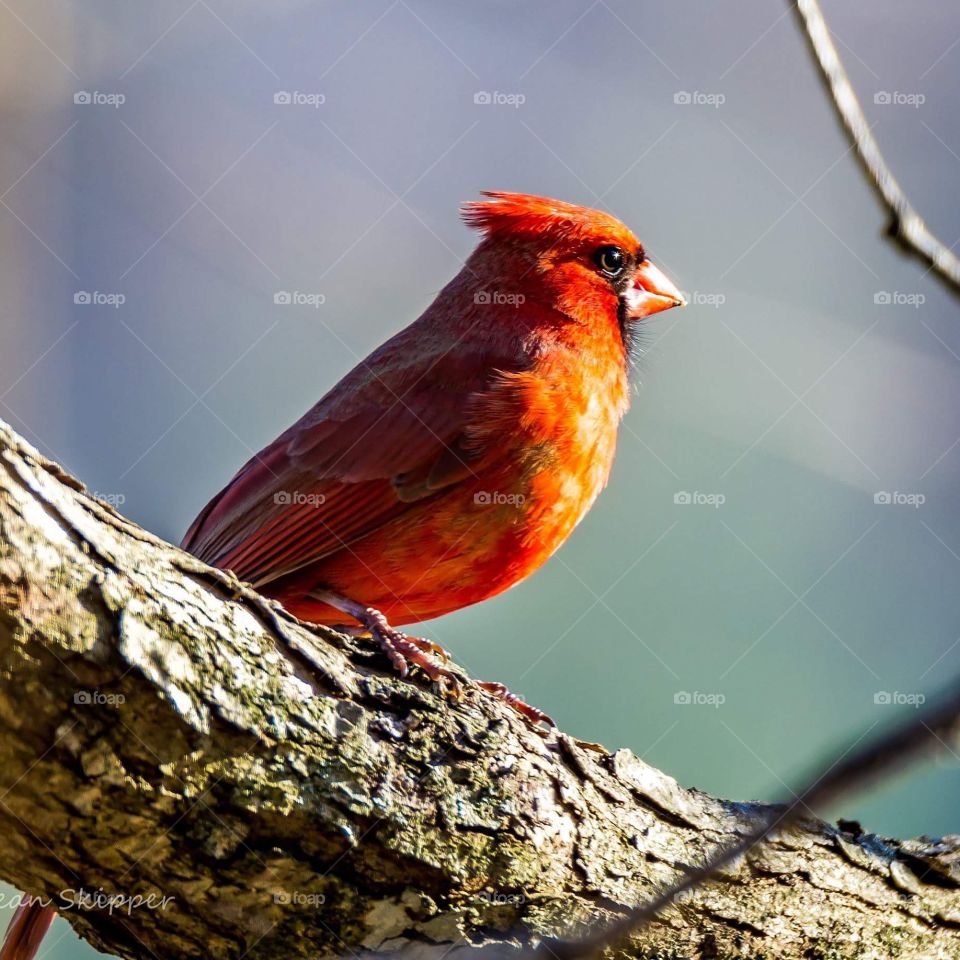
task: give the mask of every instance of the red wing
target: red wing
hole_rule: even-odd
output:
[[[209,564],[233,570],[240,578],[261,586],[345,547],[407,510],[412,503],[470,475],[479,455],[463,439],[472,396],[483,387],[488,368],[475,357],[456,360],[443,356],[435,363],[395,370],[359,366],[297,423],[247,463],[195,520],[181,546]]]

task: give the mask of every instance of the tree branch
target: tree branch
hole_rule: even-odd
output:
[[[269,602],[121,518],[0,423],[0,875],[28,893],[49,898],[80,933],[102,950],[133,957],[291,958],[405,950],[430,959],[486,947],[488,953],[508,953],[623,917],[708,860],[714,850],[777,819],[783,808],[718,800],[681,786],[624,750],[613,753],[559,733],[538,732],[468,683],[460,701],[449,701],[419,682],[399,680],[372,645],[323,629],[307,629]],[[778,831],[634,934],[617,952],[636,957],[960,957],[960,839],[893,841],[808,817]],[[100,908],[78,905],[81,890],[100,894]]]
[[[856,744],[844,751],[838,760],[821,770],[788,802],[746,836],[722,847],[704,864],[691,868],[683,878],[611,924],[579,940],[559,942],[546,942],[531,955],[531,960],[586,960],[619,943],[643,925],[651,921],[682,896],[689,893],[756,848],[760,843],[792,826],[795,822],[892,771],[896,771],[917,756],[939,747],[957,756],[950,744],[960,742],[960,686],[955,684],[953,690],[900,726],[861,747]],[[949,846],[960,849],[960,837],[946,838]],[[960,868],[954,877],[960,880]]]
[[[960,293],[960,259],[932,233],[910,202],[886,161],[873,134],[835,46],[817,0],[788,0],[796,11],[819,67],[822,78],[830,93],[834,107],[870,183],[891,216],[887,232],[905,251],[918,257],[929,266],[954,294]]]

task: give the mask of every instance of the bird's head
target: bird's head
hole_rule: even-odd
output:
[[[639,239],[621,222],[607,213],[547,198],[508,192],[484,192],[487,200],[465,203],[462,214],[466,223],[482,231],[485,237],[470,262],[485,284],[500,277],[517,287],[517,292],[534,291],[538,299],[578,323],[595,323],[598,317],[615,317],[623,328],[654,314],[686,303],[682,295],[662,271],[649,260]]]

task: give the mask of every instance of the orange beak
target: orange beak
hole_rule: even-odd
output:
[[[653,314],[678,306],[686,305],[686,301],[680,292],[661,270],[648,260],[644,260],[635,270],[633,283],[624,293],[628,319],[641,320]]]

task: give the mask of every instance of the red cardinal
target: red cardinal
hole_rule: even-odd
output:
[[[634,234],[609,214],[546,198],[498,192],[464,206],[464,219],[484,237],[463,268],[420,317],[361,362],[296,423],[252,459],[202,511],[184,538],[183,547],[212,565],[231,570],[302,619],[326,625],[344,624],[345,615],[378,640],[402,675],[411,661],[435,679],[445,675],[431,644],[398,632],[394,627],[443,615],[500,593],[534,572],[564,542],[606,484],[614,454],[617,426],[628,405],[628,355],[632,333],[643,318],[683,303],[680,293],[650,261]]]
[[[296,423],[249,461],[196,518],[181,545],[204,561],[232,571],[302,619],[327,625],[343,625],[345,615],[376,638],[401,674],[412,661],[434,680],[448,675],[431,643],[396,631],[396,626],[440,616],[500,593],[534,572],[562,544],[599,495],[612,467],[618,423],[628,407],[628,350],[638,322],[685,301],[629,229],[609,214],[546,198],[498,192],[465,206],[464,219],[484,235],[476,251],[420,317],[361,362]],[[0,960],[31,960],[55,912],[35,902],[19,909],[0,951]],[[516,700],[501,684],[483,684],[536,721],[546,716]]]

